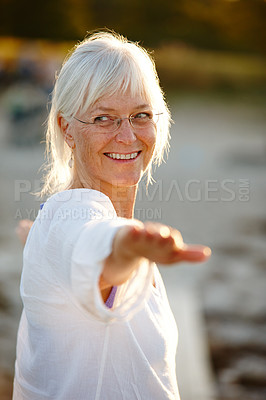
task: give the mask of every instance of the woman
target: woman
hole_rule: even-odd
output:
[[[30,231],[24,251],[24,262],[21,286],[21,294],[24,306],[18,334],[16,367],[13,399],[37,400],[52,399],[58,400],[113,399],[118,400],[147,399],[158,400],[179,398],[175,374],[175,355],[177,340],[177,332],[160,275],[154,263],[173,264],[180,261],[204,261],[210,254],[210,249],[203,246],[189,246],[184,244],[180,233],[174,228],[154,223],[143,223],[133,218],[135,200],[138,184],[145,173],[150,181],[152,164],[160,162],[167,147],[170,116],[161,91],[153,62],[144,49],[120,36],[109,33],[97,33],[80,43],[64,63],[55,85],[47,132],[47,150],[50,160],[43,193],[52,195],[41,209]]]

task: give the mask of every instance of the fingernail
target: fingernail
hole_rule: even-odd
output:
[[[166,226],[164,226],[160,228],[159,232],[162,237],[165,238],[169,237],[171,233],[169,228]]]
[[[209,257],[211,256],[212,252],[210,248],[209,247],[205,247],[203,251],[204,256]]]

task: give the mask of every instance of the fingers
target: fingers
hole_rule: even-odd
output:
[[[169,226],[163,225],[159,223],[154,223],[148,222],[144,224],[143,223],[142,229],[138,230],[139,234],[145,235],[147,239],[148,237],[152,240],[157,240],[162,243],[170,243],[180,249],[183,245],[183,240],[182,236],[179,231]]]
[[[128,248],[128,253],[130,257],[139,256],[145,257],[157,263],[169,265],[183,261],[186,262],[202,262],[207,260],[211,254],[210,248],[202,245],[190,245],[184,244],[182,236],[179,231],[171,227],[157,223],[150,223],[138,224],[126,227],[126,235],[127,239],[123,247],[124,249]]]
[[[183,248],[176,251],[175,255],[178,261],[196,262],[200,262],[207,261],[211,255],[211,250],[209,247],[201,245],[188,245],[184,244]]]

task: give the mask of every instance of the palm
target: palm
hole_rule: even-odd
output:
[[[146,223],[134,226],[126,227],[122,237],[121,238],[123,246],[128,255],[134,257],[144,257],[157,263],[166,264],[173,264],[181,261],[200,262],[205,260],[209,257],[211,252],[209,248],[201,245],[184,245],[180,232],[175,229],[168,226],[155,223]]]

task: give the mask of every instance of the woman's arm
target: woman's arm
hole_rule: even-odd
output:
[[[15,231],[17,236],[21,242],[23,246],[25,245],[29,232],[33,223],[33,221],[26,219],[22,220],[18,223],[18,224]]]
[[[188,245],[184,244],[180,232],[175,229],[168,226],[156,223],[146,223],[136,222],[136,225],[120,227],[114,238],[112,252],[105,262],[100,282],[100,289],[115,285],[119,285],[127,281],[130,277],[133,271],[138,268],[143,258],[149,259],[154,262],[169,265],[182,261],[197,262],[201,262],[207,260],[212,253],[209,247],[198,245]]]
[[[105,260],[104,268],[99,281],[99,286],[104,302],[108,297],[112,286],[123,284],[129,279],[133,271],[139,267],[143,258],[146,258],[154,262],[168,265],[182,261],[199,262],[207,260],[211,254],[211,250],[207,246],[193,245],[193,246],[184,244],[180,232],[175,229],[165,225],[150,222],[145,224],[135,220],[136,224],[128,226],[121,227],[116,234],[113,241],[113,247],[112,252],[109,257]],[[16,229],[16,233],[22,244],[25,245],[27,237],[33,223],[31,220],[26,219],[20,221]]]

